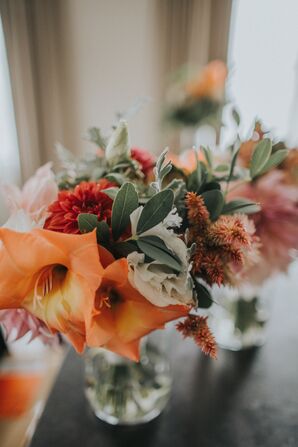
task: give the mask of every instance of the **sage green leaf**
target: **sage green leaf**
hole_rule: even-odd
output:
[[[159,191],[162,190],[162,184],[164,179],[169,173],[172,169],[172,164],[170,161],[166,162],[166,156],[168,151],[167,147],[161,154],[158,158],[155,168],[154,167],[155,182],[151,183],[151,185],[155,191]]]
[[[133,184],[128,182],[121,186],[117,194],[113,203],[111,225],[112,223],[112,232],[114,240],[116,241],[126,229],[130,222],[130,215],[138,206],[138,195]]]
[[[261,175],[274,168],[284,161],[285,159],[288,155],[289,151],[286,149],[281,149],[272,154],[267,162],[263,168],[259,173],[258,175]]]
[[[202,146],[202,150],[206,159],[208,165],[210,169],[211,167],[212,169],[213,162],[212,157],[213,159],[211,149],[208,147],[206,147]]]
[[[240,145],[234,152],[232,156],[231,162],[230,169],[227,182],[229,183],[231,180],[232,179],[234,170],[238,156],[240,149]]]
[[[236,199],[225,204],[222,211],[223,214],[230,214],[239,213],[250,214],[258,212],[261,208],[257,203],[244,199]]]
[[[99,147],[103,149],[107,148],[106,147],[106,138],[104,137],[103,136],[100,129],[96,127],[92,127],[87,130],[87,139],[95,144]]]
[[[224,198],[223,194],[220,190],[216,189],[212,189],[214,190],[207,191],[201,194],[204,200],[204,202],[208,210],[210,215],[210,219],[213,221],[217,219],[220,215],[223,209],[224,205]]]
[[[224,164],[220,164],[219,166],[218,164],[214,170],[216,172],[225,172],[229,170],[229,165]]]
[[[96,231],[97,239],[98,243],[109,244],[110,233],[108,224],[104,221],[98,221],[98,217],[93,214],[84,213],[80,213],[78,217],[78,223],[79,229],[82,234],[87,233],[93,231],[96,227]]]
[[[111,247],[111,250],[114,256],[118,259],[118,258],[127,257],[130,253],[134,252],[139,251],[139,249],[135,241],[131,241],[127,242],[123,242],[119,242],[115,244]]]
[[[102,190],[103,193],[107,195],[112,199],[114,200],[119,190],[119,188],[115,187],[111,187],[109,188],[108,188],[104,190]]]
[[[250,164],[250,174],[253,180],[262,170],[268,161],[270,157],[272,150],[272,143],[270,139],[266,138],[262,140],[256,145],[256,146],[254,151],[252,157]]]
[[[197,295],[198,307],[207,309],[208,308],[212,305],[213,301],[210,293],[208,289],[201,283],[195,278],[194,284],[196,295]]]
[[[78,217],[78,223],[79,229],[82,234],[90,232],[97,228],[97,224],[99,223],[97,216],[93,214],[85,213],[80,213]]]
[[[200,192],[201,193],[205,192],[206,191],[215,190],[213,189],[221,190],[221,186],[219,182],[215,181],[210,181],[212,182],[205,183],[204,186]]]
[[[124,183],[125,179],[125,177],[121,174],[115,172],[106,175],[105,178],[110,181],[113,182],[117,183],[118,185],[122,185]]]
[[[140,216],[137,226],[137,234],[141,234],[159,224],[169,214],[172,209],[174,200],[174,195],[173,191],[169,189],[165,189],[152,197],[145,205]]]
[[[98,221],[97,224],[96,228],[97,228],[96,232],[97,236],[97,240],[99,244],[107,245],[109,242],[110,236],[110,232],[109,225],[104,221]]]
[[[238,111],[234,108],[232,110],[232,116],[237,126],[241,125],[240,124],[240,115]]]
[[[182,268],[181,261],[178,262],[177,258],[170,250],[166,249],[160,248],[158,244],[154,243],[144,240],[146,238],[140,238],[137,240],[137,244],[140,250],[147,256],[152,259],[157,261],[161,264],[165,265],[177,272],[181,272]]]
[[[181,264],[181,260],[180,259],[174,252],[169,249],[161,238],[157,236],[152,236],[142,236],[137,240],[141,241],[146,242],[166,252],[172,256],[174,258],[175,258],[178,263]]]

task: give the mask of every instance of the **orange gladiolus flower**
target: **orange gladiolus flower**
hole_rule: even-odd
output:
[[[82,235],[65,234],[36,228],[27,234],[1,228],[0,233],[0,240],[3,244],[0,249],[0,309],[23,308],[45,323],[50,331],[63,333],[71,342],[78,352],[82,352],[86,344],[92,347],[105,347],[110,350],[135,360],[139,359],[139,339],[155,329],[163,328],[165,323],[188,314],[188,306],[155,307],[128,283],[128,267],[126,259],[115,260],[110,252],[97,245],[95,232]]]
[[[162,329],[167,322],[188,314],[189,308],[183,305],[172,305],[165,307],[158,307],[153,305],[140,294],[137,290],[132,287],[128,281],[128,264],[125,258],[114,261],[110,253],[101,248],[100,253],[101,262],[105,268],[100,286],[97,291],[93,312],[87,332],[87,344],[92,347],[101,346],[133,360],[139,360],[139,342],[142,337],[156,329]]]
[[[45,323],[52,332],[61,332],[71,341],[77,351],[81,352],[84,348],[86,337],[86,323],[93,308],[95,294],[100,282],[103,270],[99,261],[98,250],[95,233],[89,233],[85,235],[70,235],[39,229],[35,229],[28,233],[21,233],[1,228],[0,233],[0,239],[3,245],[0,249],[0,309],[17,308],[24,308]]]

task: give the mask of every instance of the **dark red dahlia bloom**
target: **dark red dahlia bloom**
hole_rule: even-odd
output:
[[[88,213],[97,215],[99,221],[105,220],[110,226],[113,200],[109,196],[104,193],[105,189],[115,186],[114,184],[105,179],[102,179],[97,182],[82,182],[75,187],[73,191],[61,191],[58,195],[58,199],[49,206],[48,210],[50,214],[45,223],[43,228],[50,230],[59,232],[76,234],[80,233],[78,225],[78,215],[82,213]]]
[[[132,147],[134,148],[131,148],[131,157],[139,163],[142,171],[146,177],[150,174],[152,170],[155,165],[155,160],[154,156],[147,151],[136,147]]]

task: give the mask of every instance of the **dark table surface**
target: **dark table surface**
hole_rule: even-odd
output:
[[[191,342],[177,342],[172,358],[175,377],[172,398],[162,415],[154,421],[143,426],[131,427],[112,427],[97,420],[89,408],[84,396],[83,360],[71,351],[66,359],[38,426],[30,447],[189,447],[298,447],[298,298],[293,291],[289,294],[281,290],[275,301],[271,320],[268,326],[268,340],[264,346],[258,350],[246,351],[236,353],[224,351],[219,352],[218,360],[214,361],[202,356]]]

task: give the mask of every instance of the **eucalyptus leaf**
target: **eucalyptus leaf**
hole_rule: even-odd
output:
[[[182,271],[181,261],[180,264],[177,260],[169,250],[167,251],[158,247],[158,246],[146,241],[141,238],[137,239],[137,244],[140,249],[145,255],[154,260],[158,261],[158,263],[163,264],[167,266],[177,272]]]
[[[106,147],[106,138],[101,134],[101,130],[98,128],[96,127],[92,127],[87,130],[87,139],[95,144],[99,147],[103,149],[107,148]]]
[[[110,229],[108,224],[104,221],[98,221],[97,224],[96,228],[98,229],[96,230],[97,236],[97,240],[99,244],[103,244],[106,245],[109,243],[110,235]]]
[[[225,204],[222,211],[223,214],[231,214],[238,213],[251,214],[260,211],[261,207],[257,204],[254,202],[250,202],[249,200],[243,199],[236,199]]]
[[[122,241],[124,242],[119,242],[113,245],[111,249],[112,252],[115,256],[117,258],[127,257],[130,253],[137,251],[140,251],[135,241],[131,241],[127,242],[128,241]]]
[[[206,159],[206,161],[210,169],[212,169],[213,162],[212,158],[212,153],[209,147],[206,147],[202,146],[202,150]]]
[[[138,238],[138,241],[146,242],[147,243],[166,252],[172,256],[180,265],[181,263],[181,261],[179,257],[168,248],[162,239],[157,236],[149,235],[151,236],[142,236]]]
[[[102,190],[103,193],[107,195],[112,199],[114,200],[119,190],[120,189],[116,187],[113,187],[109,188]]]
[[[208,289],[201,283],[195,278],[194,285],[197,297],[198,305],[199,308],[203,308],[207,309],[208,308],[212,305],[213,301],[210,293]]]
[[[236,164],[240,149],[240,145],[234,152],[232,156],[231,162],[230,169],[227,181],[229,183],[233,177],[234,169]]]
[[[253,180],[261,171],[262,171],[269,159],[272,151],[272,143],[270,139],[266,138],[265,138],[258,143],[255,148],[252,157],[250,164],[250,174]]]
[[[97,228],[97,224],[99,223],[97,216],[93,214],[85,213],[80,213],[78,217],[78,223],[79,229],[82,234],[90,232]]]
[[[154,189],[156,191],[161,191],[162,187],[163,179],[169,174],[172,169],[172,164],[170,161],[166,162],[166,156],[168,152],[168,148],[166,148],[161,154],[158,158],[156,164],[155,169],[154,167],[155,182],[151,183],[151,185]]]
[[[169,189],[165,189],[152,197],[145,205],[140,216],[137,226],[137,234],[141,234],[159,224],[169,214],[172,209],[174,200],[174,195],[173,191]]]
[[[205,192],[206,191],[215,190],[213,189],[221,190],[221,186],[219,182],[215,181],[210,181],[212,182],[208,182],[203,185],[202,186],[199,191],[201,193]]]
[[[259,175],[261,175],[265,173],[274,168],[284,161],[285,159],[288,155],[289,151],[286,149],[281,149],[272,154],[267,162],[263,168],[258,174]]]
[[[114,172],[106,175],[105,178],[110,181],[113,182],[117,183],[118,185],[122,185],[125,181],[125,177],[121,174]]]
[[[232,110],[232,116],[237,126],[241,125],[240,124],[240,115],[238,111],[234,108]]]
[[[130,222],[130,215],[138,206],[138,195],[133,184],[128,182],[121,186],[117,194],[113,203],[112,212],[112,232],[114,240],[118,240],[118,239],[128,226]]]
[[[216,166],[214,170],[216,172],[225,172],[229,170],[229,165],[224,164],[220,164]]]
[[[204,202],[208,210],[210,215],[210,219],[213,221],[217,219],[220,215],[223,209],[224,205],[224,198],[223,194],[220,190],[216,189],[212,189],[214,190],[207,191],[201,194],[204,200]]]

